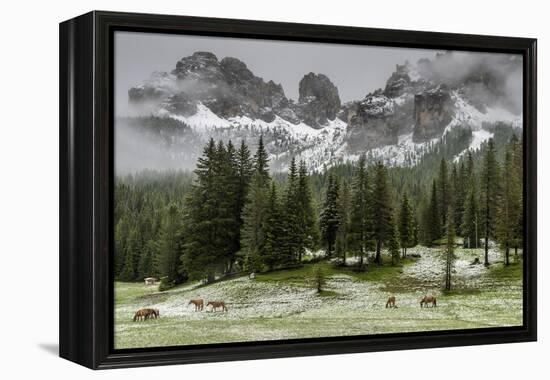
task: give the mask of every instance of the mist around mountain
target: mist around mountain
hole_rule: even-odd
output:
[[[155,72],[127,91],[131,115],[117,118],[115,129],[117,175],[149,169],[193,169],[204,145],[211,138],[238,143],[243,139],[253,150],[259,136],[263,136],[270,159],[271,170],[285,172],[292,157],[306,161],[309,171],[320,172],[336,165],[355,162],[364,152],[370,162],[379,160],[390,166],[416,166],[435,145],[441,145],[452,130],[461,129],[467,131],[467,142],[463,150],[450,159],[459,159],[468,149],[475,150],[494,135],[494,130],[500,126],[516,129],[522,128],[522,58],[514,55],[451,52],[437,53],[434,59],[422,59],[415,63],[406,62],[397,66],[382,89],[367,89],[364,98],[345,103],[341,101],[337,84],[321,73],[305,73],[299,83],[299,95],[297,99],[287,97],[282,86],[268,79],[258,77],[239,59],[228,57],[220,59],[210,52],[197,52],[178,61],[171,72]]]

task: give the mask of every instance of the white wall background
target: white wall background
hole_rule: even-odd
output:
[[[550,212],[549,190],[550,149],[544,149],[544,144],[550,142],[549,121],[545,106],[549,103],[550,76],[549,69],[550,32],[548,13],[543,1],[492,1],[466,0],[446,2],[440,0],[364,1],[342,0],[328,2],[287,0],[258,1],[228,0],[189,1],[141,0],[108,1],[104,0],[38,1],[11,0],[3,2],[0,25],[0,98],[0,170],[2,181],[0,187],[0,230],[1,278],[0,368],[3,378],[84,378],[135,379],[156,378],[293,379],[299,376],[321,379],[333,379],[345,376],[361,378],[428,378],[443,377],[447,380],[468,378],[542,378],[542,373],[548,371],[549,332],[547,315],[549,283],[544,276],[547,266],[546,251],[550,245],[544,238],[550,226],[547,216]],[[539,342],[533,343],[285,359],[164,367],[94,372],[57,358],[58,314],[58,22],[94,9],[204,16],[433,31],[534,37],[539,39],[539,245]]]

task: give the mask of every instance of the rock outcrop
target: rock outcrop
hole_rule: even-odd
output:
[[[344,105],[338,117],[348,124],[348,135],[349,133],[348,146],[354,151],[359,151],[365,148],[370,149],[385,145],[395,144],[397,141],[399,126],[395,121],[396,109],[394,101],[383,94],[381,90],[376,91],[376,92],[369,94],[361,101],[350,102]]]
[[[442,85],[414,96],[414,126],[413,141],[426,141],[433,138],[441,137],[445,128],[451,121],[455,111],[450,94],[446,86]]]
[[[332,83],[328,77],[322,74],[309,73],[302,78],[299,84],[299,96],[297,108],[297,114],[305,123],[315,128],[319,128],[328,124],[328,120],[334,120],[340,109],[341,103],[337,87]]]
[[[408,74],[409,70],[407,64],[403,65],[396,65],[396,69],[388,79],[384,91],[384,95],[391,98],[395,98],[400,96],[406,92],[410,90],[411,80]]]

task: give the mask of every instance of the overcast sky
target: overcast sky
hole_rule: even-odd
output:
[[[220,60],[228,56],[241,59],[256,76],[282,84],[286,96],[296,100],[298,96],[298,85],[303,76],[310,72],[326,74],[337,87],[342,101],[362,99],[367,93],[384,86],[387,79],[395,69],[395,64],[402,64],[407,60],[414,62],[423,57],[434,58],[436,50],[392,48],[331,44],[209,37],[130,32],[115,32],[115,95],[117,114],[123,115],[128,102],[128,89],[143,82],[154,71],[173,71],[178,60],[197,51],[206,51],[214,53]]]

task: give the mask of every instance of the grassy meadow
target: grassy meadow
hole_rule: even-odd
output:
[[[157,286],[147,286],[142,283],[115,282],[115,323],[114,340],[116,349],[303,338],[494,327],[522,325],[522,259],[514,258],[508,267],[503,266],[502,254],[495,249],[490,251],[491,266],[472,265],[476,257],[483,261],[483,249],[456,249],[452,276],[453,286],[452,291],[444,291],[445,252],[436,248],[417,247],[408,250],[408,257],[398,265],[390,266],[390,255],[384,255],[385,264],[380,267],[371,264],[367,272],[357,272],[349,267],[336,266],[328,260],[319,263],[326,277],[326,284],[319,294],[312,282],[313,264],[306,264],[302,267],[259,274],[252,280],[245,275],[215,282],[207,285],[199,283],[187,283],[160,293]],[[131,321],[135,311],[143,307],[159,308],[161,318],[138,322]],[[437,308],[420,308],[419,300],[426,294],[437,296]],[[228,312],[213,312],[206,304],[210,300],[224,300],[228,306]],[[188,303],[191,298],[204,298],[206,307],[201,313]],[[397,308],[384,308],[389,295],[395,295]]]

